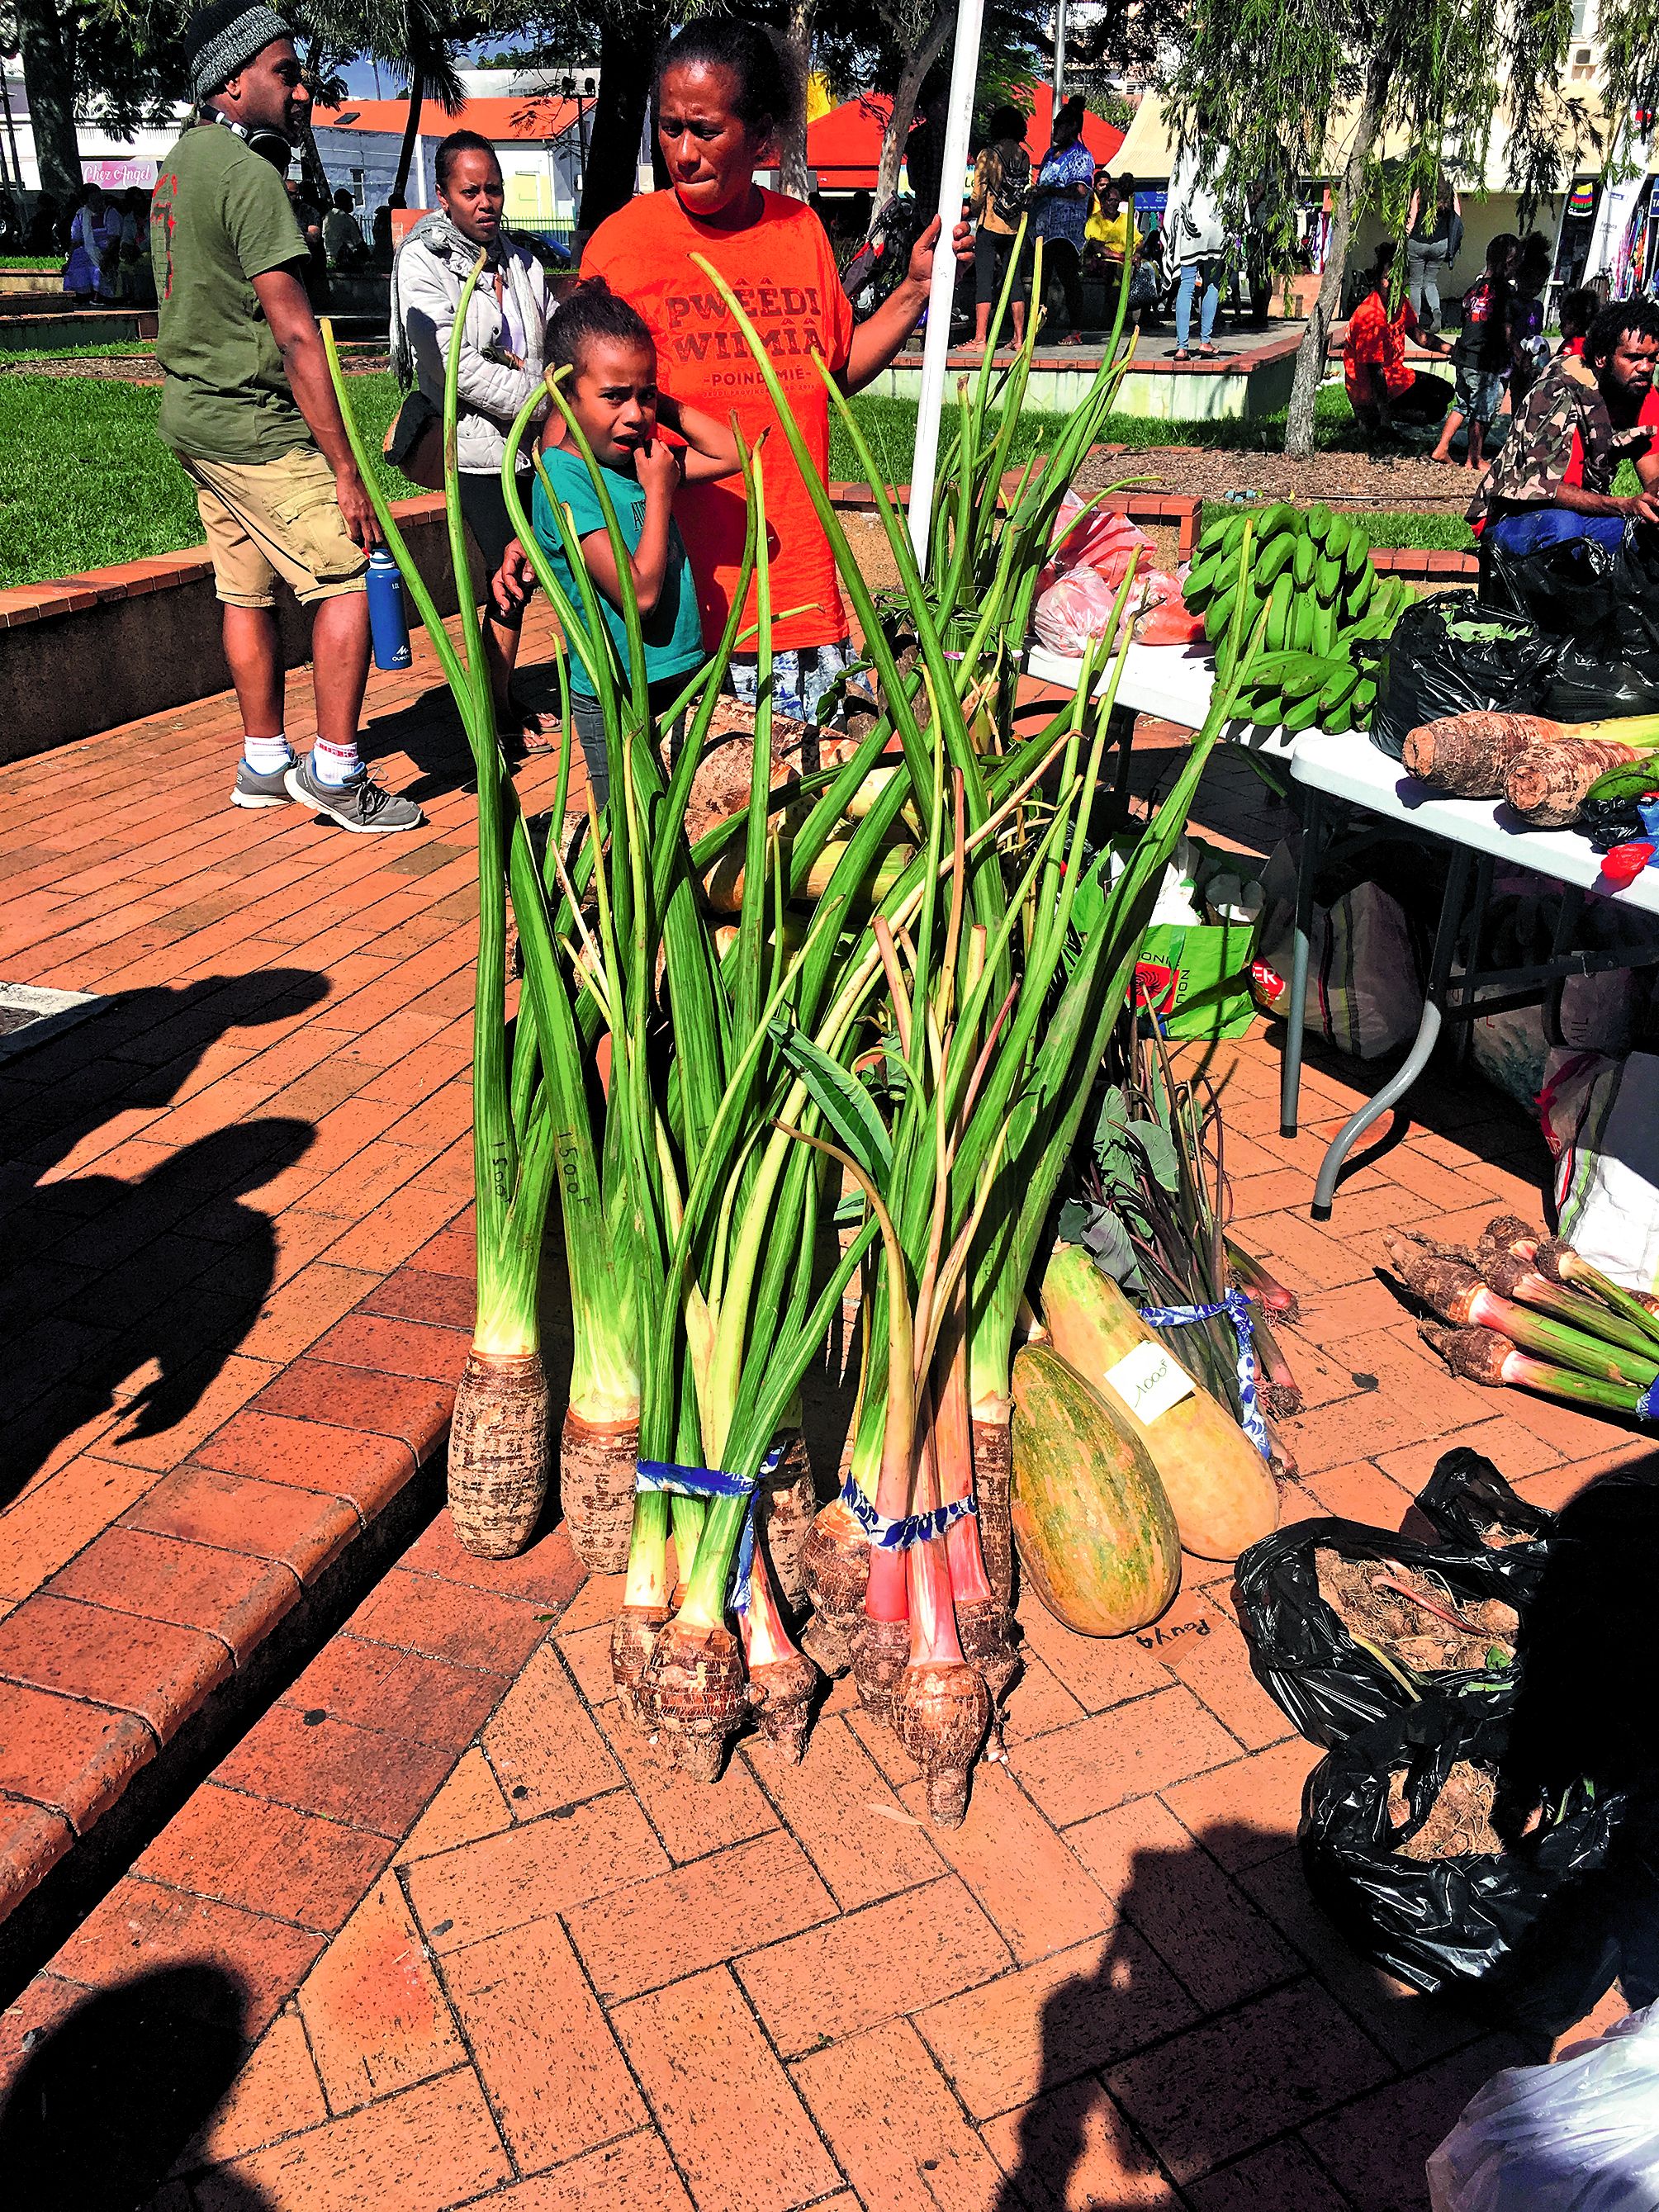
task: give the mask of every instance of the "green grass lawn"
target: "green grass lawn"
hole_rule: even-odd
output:
[[[0,276],[9,273],[57,273],[64,266],[64,256],[32,257],[8,252],[0,255]]]
[[[58,378],[12,372],[0,377],[0,450],[7,458],[0,477],[0,586],[29,582],[186,547],[203,541],[194,497],[176,463],[154,434],[161,389],[112,380]],[[1255,423],[1172,424],[1114,416],[1107,424],[1104,439],[1140,449],[1176,441],[1238,450],[1271,448],[1282,443],[1282,418]],[[890,483],[909,477],[916,414],[914,402],[866,395],[854,402],[856,418],[878,470]],[[363,438],[389,496],[405,496],[416,489],[377,457],[398,397],[389,373],[351,375],[349,387]],[[1364,516],[1370,542],[1379,545],[1467,546],[1471,538],[1460,517],[1405,514]],[[1052,440],[1063,417],[1028,410],[1012,441],[1012,464],[1020,465]],[[1335,447],[1353,438],[1352,417],[1339,387],[1319,397],[1319,441]],[[863,473],[849,435],[833,416],[830,475],[859,481]],[[135,350],[131,346],[87,349],[104,353]]]
[[[185,548],[204,540],[193,493],[174,459],[155,436],[160,386],[10,374],[0,378],[0,449],[7,457],[0,478],[0,586],[26,583]],[[398,398],[394,380],[383,373],[350,378],[349,392],[364,442],[375,458],[379,479],[391,497],[407,496],[416,489],[377,457]]]

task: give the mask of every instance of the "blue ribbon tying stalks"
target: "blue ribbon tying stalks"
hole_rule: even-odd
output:
[[[878,1548],[904,1550],[943,1534],[959,1518],[976,1512],[976,1504],[971,1496],[921,1512],[891,1520],[879,1514],[850,1474],[842,1483],[842,1501],[848,1505]]]
[[[775,1471],[782,1458],[781,1448],[773,1447],[754,1478],[674,1463],[641,1461],[636,1462],[635,1493],[665,1492],[705,1499],[738,1497],[749,1499],[735,1561],[730,1607],[738,1615],[747,1613],[754,1553],[754,1503],[760,1480]]]
[[[1232,1322],[1238,1342],[1237,1379],[1242,1409],[1241,1426],[1264,1458],[1271,1459],[1271,1446],[1258,1403],[1256,1361],[1252,1341],[1253,1320],[1249,1299],[1237,1288],[1230,1288],[1220,1303],[1178,1308],[1149,1308],[1140,1310],[1140,1317],[1155,1327],[1186,1324],[1225,1315]]]
[[[1638,1417],[1649,1421],[1659,1420],[1659,1377],[1643,1392],[1637,1408]]]

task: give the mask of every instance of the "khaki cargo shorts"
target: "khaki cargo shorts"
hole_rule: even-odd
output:
[[[333,471],[317,449],[304,446],[263,464],[234,465],[179,454],[179,462],[196,486],[198,507],[215,571],[216,597],[226,605],[252,608],[273,607],[276,578],[287,583],[302,605],[362,589],[368,556],[349,536],[337,506]]]

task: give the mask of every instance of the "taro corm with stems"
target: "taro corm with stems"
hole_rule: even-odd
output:
[[[1606,1380],[1556,1364],[1520,1349],[1510,1338],[1486,1326],[1449,1328],[1421,1323],[1419,1334],[1443,1358],[1453,1374],[1483,1385],[1520,1387],[1590,1411],[1636,1416],[1640,1410],[1644,1390],[1630,1383]]]
[[[387,543],[408,585],[456,701],[474,761],[477,785],[479,933],[474,1011],[474,1134],[478,1304],[474,1336],[456,1399],[449,1451],[449,1498],[459,1539],[478,1556],[512,1557],[528,1542],[546,1493],[550,1401],[539,1340],[538,1272],[549,1206],[556,1183],[570,1174],[550,1054],[544,1043],[570,1017],[570,1001],[554,945],[551,909],[500,751],[476,611],[465,589],[459,594],[461,651],[455,650],[375,482],[354,419],[330,324],[322,325],[343,420]],[[459,332],[483,262],[481,255],[463,289],[447,368],[444,407],[447,512],[454,574],[465,575],[467,558],[455,458]],[[506,886],[510,867],[532,1021],[511,1021],[507,1006]],[[567,1202],[567,1241],[574,1233]]]
[[[1409,1289],[1442,1320],[1457,1326],[1477,1325],[1496,1332],[1522,1350],[1559,1366],[1619,1384],[1646,1389],[1659,1377],[1659,1345],[1633,1353],[1620,1344],[1546,1316],[1489,1288],[1476,1268],[1436,1255],[1395,1232],[1386,1232],[1384,1241],[1395,1269]]]

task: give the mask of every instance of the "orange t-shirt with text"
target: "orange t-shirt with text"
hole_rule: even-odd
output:
[[[601,224],[586,243],[580,272],[602,278],[638,310],[653,333],[663,391],[724,421],[732,415],[750,447],[770,426],[763,463],[774,610],[804,609],[774,623],[774,646],[799,648],[842,641],[848,633],[832,553],[747,342],[717,290],[690,257],[700,252],[719,270],[758,331],[820,480],[827,477],[830,398],[811,355],[817,349],[832,371],[847,366],[854,325],[828,238],[817,215],[799,201],[762,188],[763,213],[749,228],[736,231],[714,228],[689,216],[672,189],[639,196]],[[694,574],[706,644],[718,642],[741,565],[746,513],[740,477],[681,488],[674,507]],[[744,622],[755,619],[752,586]]]

